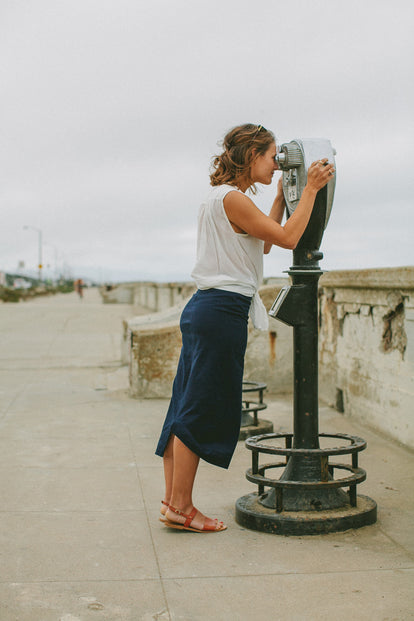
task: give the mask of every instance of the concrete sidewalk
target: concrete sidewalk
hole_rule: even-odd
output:
[[[378,502],[378,523],[361,529],[321,536],[284,537],[245,530],[233,521],[236,498],[255,490],[243,474],[250,465],[250,454],[240,442],[228,472],[202,462],[196,483],[195,502],[205,512],[226,521],[229,527],[224,533],[202,535],[169,530],[157,520],[164,486],[161,461],[153,452],[167,406],[166,400],[134,401],[127,396],[127,368],[120,365],[121,319],[132,315],[131,306],[102,304],[97,290],[86,290],[83,302],[72,294],[34,300],[26,303],[0,305],[0,621],[133,621],[146,620],[221,621],[254,620],[312,621],[361,619],[376,621],[403,621],[414,618],[413,454],[325,407],[321,407],[320,431],[345,433],[363,436],[369,447],[359,456],[369,478],[358,489]],[[292,430],[291,399],[265,396],[269,406],[264,417],[273,421],[276,430]]]

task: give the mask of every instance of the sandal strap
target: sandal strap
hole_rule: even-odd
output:
[[[186,518],[186,519],[183,525],[184,528],[188,528],[191,524],[198,511],[194,506],[190,514],[187,514],[176,508],[171,505],[168,505],[169,510],[173,512]],[[217,518],[212,525],[208,525],[204,524],[202,529],[198,532],[205,531],[213,531],[215,532],[223,530],[223,522],[221,521],[219,522]]]
[[[185,523],[184,524],[185,527],[189,527],[192,522],[194,518],[197,513],[197,509],[194,507],[190,514],[188,515]]]
[[[219,522],[217,518],[216,520],[215,518],[214,523],[215,524],[209,525],[204,524],[203,529],[205,531],[218,531],[222,530],[223,524],[223,522]]]
[[[194,518],[197,513],[197,510],[194,506],[190,514],[187,514],[178,509],[175,508],[171,505],[169,505],[169,510],[173,511],[173,512],[186,518],[186,520],[184,524],[184,527],[189,527]]]

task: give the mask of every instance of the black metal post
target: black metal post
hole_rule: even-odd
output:
[[[294,326],[293,342],[294,350],[294,448],[319,448],[318,425],[318,329],[317,288],[321,271],[305,271],[305,273],[291,269],[289,273],[292,278],[293,285],[303,285],[303,303],[306,310],[306,320],[298,325]]]
[[[236,503],[236,519],[238,523],[252,529],[288,535],[313,534],[356,528],[374,523],[376,519],[376,503],[370,498],[356,495],[356,485],[366,479],[366,474],[358,465],[356,453],[367,446],[363,439],[342,434],[319,434],[318,389],[318,282],[322,273],[318,262],[324,256],[318,251],[323,231],[321,222],[325,220],[326,192],[321,191],[318,195],[309,225],[293,254],[293,265],[288,272],[293,284],[283,289],[274,303],[274,317],[293,327],[294,361],[294,405],[293,442],[290,448],[291,434],[265,434],[253,437],[246,441],[246,447],[253,451],[253,467],[246,472],[246,478],[258,485],[258,493],[240,497]],[[350,441],[350,445],[328,449],[320,449],[319,440],[321,436],[342,438]],[[285,455],[288,461],[259,466],[259,453]],[[329,463],[329,455],[348,454],[352,454],[352,466]],[[286,448],[273,447],[261,440],[286,437]],[[265,472],[279,467],[284,469],[279,479],[265,478]],[[334,480],[334,469],[351,472],[351,476]],[[348,493],[343,490],[345,486],[349,487]]]
[[[288,296],[284,304],[285,310],[281,310],[282,320],[293,326],[294,366],[294,394],[293,449],[319,449],[318,371],[318,281],[322,274],[318,262],[323,256],[320,251],[298,250],[293,253],[293,265],[289,271],[292,281],[291,294],[291,303]],[[342,489],[321,488],[319,489],[302,489],[299,495],[296,489],[285,489],[283,495],[283,506],[286,511],[326,510],[345,506],[349,501],[348,497]],[[280,478],[281,481],[315,482],[325,479],[326,465],[320,455],[312,455],[293,452]],[[276,490],[272,490],[259,501],[265,506],[271,508],[276,506]]]

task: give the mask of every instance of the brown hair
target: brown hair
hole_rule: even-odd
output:
[[[233,128],[225,135],[222,145],[224,152],[220,155],[214,156],[212,163],[213,172],[210,175],[210,182],[212,186],[222,185],[226,183],[236,185],[242,179],[250,180],[250,169],[255,155],[260,155],[265,153],[269,147],[275,140],[274,134],[261,125],[245,124]],[[255,194],[257,189],[254,184],[250,184],[251,191]]]

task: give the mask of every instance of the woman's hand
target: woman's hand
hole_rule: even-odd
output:
[[[327,184],[334,174],[335,170],[334,165],[328,163],[328,158],[323,158],[325,159],[318,160],[312,163],[308,169],[307,184],[309,187],[317,192]]]
[[[269,216],[265,216],[246,195],[236,191],[229,192],[223,200],[225,212],[232,226],[253,236],[264,241],[264,253],[268,252],[273,244],[285,248],[294,249],[306,228],[313,208],[317,192],[326,185],[333,175],[335,170],[333,165],[328,163],[328,159],[326,158],[312,163],[308,170],[307,183],[297,206],[293,213],[282,227],[281,225],[285,204],[281,178],[278,183],[278,191]]]

